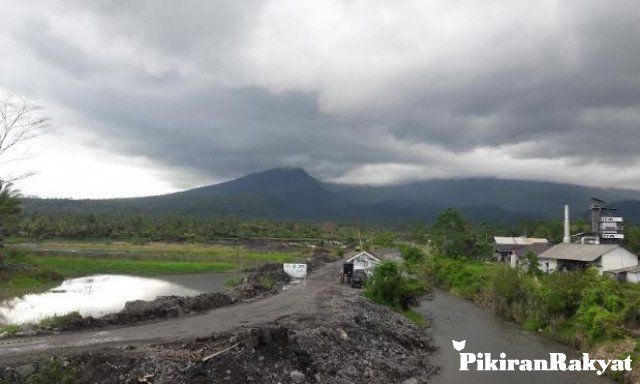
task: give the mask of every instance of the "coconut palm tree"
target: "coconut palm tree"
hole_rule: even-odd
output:
[[[2,263],[4,258],[2,252],[2,247],[3,225],[9,216],[19,213],[22,208],[19,193],[12,188],[12,184],[4,181],[0,179],[0,264]]]

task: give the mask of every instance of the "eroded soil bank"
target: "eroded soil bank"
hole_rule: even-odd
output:
[[[160,344],[141,344],[125,346],[114,346],[50,358],[0,371],[0,377],[10,383],[40,383],[39,379],[54,377],[74,383],[206,383],[216,382],[239,383],[426,383],[436,370],[430,363],[433,348],[426,331],[401,315],[354,295],[350,297],[334,297],[320,304],[321,308],[313,315],[292,315],[270,322],[248,327],[239,327],[227,332],[213,334],[207,337]]]

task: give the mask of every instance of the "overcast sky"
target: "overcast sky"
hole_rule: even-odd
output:
[[[0,1],[0,92],[29,96],[45,107],[51,123],[47,133],[30,144],[31,160],[4,166],[0,173],[19,173],[19,168],[36,170],[39,174],[18,184],[25,194],[62,197],[102,197],[156,194],[217,182],[272,167],[300,166],[322,180],[358,183],[390,183],[438,177],[497,176],[640,189],[640,8],[636,0],[560,1],[502,0],[390,1],[386,0],[72,1]]]

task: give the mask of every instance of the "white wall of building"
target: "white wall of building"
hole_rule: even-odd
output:
[[[601,257],[598,269],[600,273],[605,271],[624,268],[638,265],[638,257],[629,251],[621,247],[619,247],[605,254]]]
[[[639,283],[640,281],[640,273],[631,272],[627,272],[626,277],[626,281],[632,283]]]
[[[545,273],[551,273],[557,270],[557,261],[556,259],[552,259],[540,258],[539,261],[539,268]]]

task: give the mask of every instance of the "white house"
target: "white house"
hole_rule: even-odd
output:
[[[353,263],[354,267],[354,270],[362,269],[369,272],[381,261],[377,257],[365,251],[361,251],[346,260],[346,263]]]
[[[626,281],[632,283],[640,283],[640,265],[639,265],[618,269],[606,271],[604,273],[618,280],[622,281]]]
[[[600,274],[605,272],[638,266],[638,257],[618,244],[584,244],[562,243],[550,248],[538,256],[540,267],[543,271],[548,273],[556,271],[568,270],[589,267],[596,267]]]

